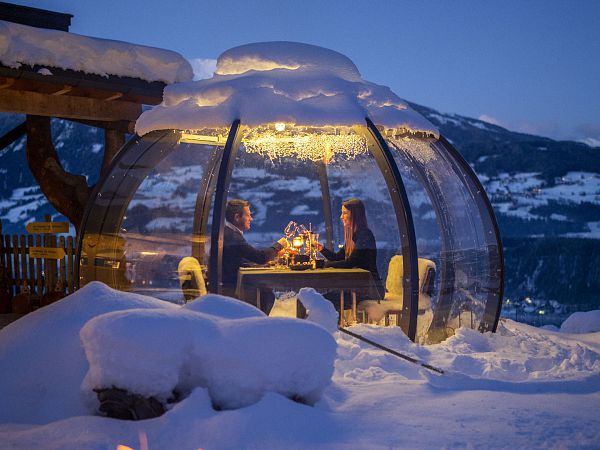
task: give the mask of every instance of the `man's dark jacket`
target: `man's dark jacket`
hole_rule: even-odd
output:
[[[245,239],[241,232],[230,228],[229,226],[225,226],[224,231],[223,254],[223,264],[222,281],[224,286],[231,287],[236,287],[238,269],[242,266],[257,264],[264,264],[273,259],[279,250],[283,248],[280,244],[276,242],[270,247],[266,249],[258,249],[250,245]]]

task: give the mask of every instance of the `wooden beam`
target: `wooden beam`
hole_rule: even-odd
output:
[[[124,120],[129,121],[136,121],[142,111],[140,104],[122,101],[108,101],[89,98],[70,96],[55,96],[31,92],[8,90],[0,90],[0,111],[50,117],[58,117],[89,120],[112,121]]]
[[[0,84],[0,89],[4,89],[9,87],[13,85],[15,83],[15,79],[9,78],[4,78],[2,84]]]
[[[59,118],[75,122],[94,127],[104,129],[113,130],[128,134],[135,134],[135,122],[129,121],[106,121],[88,120],[68,118],[59,117]]]
[[[108,168],[111,161],[118,152],[125,142],[125,135],[115,130],[105,129],[105,142],[103,159],[100,174],[101,178],[105,174]]]
[[[57,90],[57,91],[52,93],[51,95],[58,96],[58,95],[62,95],[69,92],[73,89],[73,87],[68,85],[66,85],[61,89]]]
[[[21,137],[25,135],[26,131],[26,122],[24,121],[18,125],[11,130],[4,134],[0,139],[0,150],[3,149]]]
[[[120,98],[123,97],[123,93],[119,92],[117,93],[112,95],[105,99],[105,101],[112,101]]]

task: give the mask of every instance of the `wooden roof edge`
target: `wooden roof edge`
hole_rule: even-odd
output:
[[[0,20],[41,28],[54,29],[68,32],[71,24],[71,20],[74,16],[68,13],[64,13],[22,5],[4,2],[0,2]]]
[[[167,83],[159,81],[150,82],[140,78],[124,77],[113,75],[105,76],[67,69],[38,65],[22,65],[18,68],[13,68],[3,65],[0,61],[0,77],[41,82],[60,85],[94,89],[120,93],[145,98],[149,104],[159,104],[162,100],[163,90]],[[42,68],[49,70],[52,74],[47,76],[39,72]]]

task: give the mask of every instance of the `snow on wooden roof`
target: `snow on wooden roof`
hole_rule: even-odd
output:
[[[136,78],[150,82],[157,81],[167,83],[184,82],[193,80],[192,67],[184,57],[173,51],[111,40],[89,37],[67,32],[32,27],[4,21],[0,21],[0,64],[16,69],[23,65],[32,66],[43,66],[47,70],[39,73],[52,74],[52,68],[78,71],[107,77],[111,75]]]

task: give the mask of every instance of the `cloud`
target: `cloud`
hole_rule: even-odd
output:
[[[194,80],[199,80],[208,78],[212,78],[214,72],[216,69],[217,60],[215,59],[194,58],[189,60],[194,72]]]

